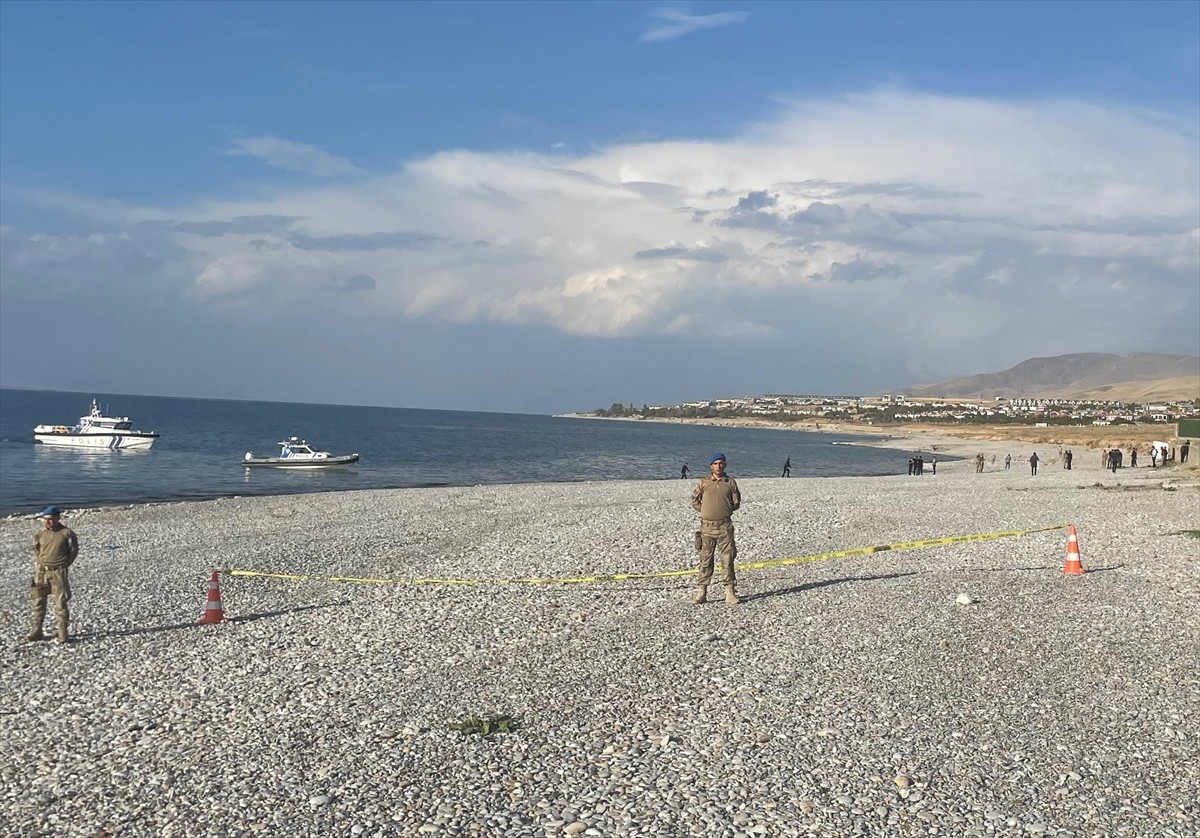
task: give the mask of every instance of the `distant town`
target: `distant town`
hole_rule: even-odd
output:
[[[1160,403],[1140,403],[1062,398],[1027,398],[959,399],[906,396],[902,394],[872,396],[790,395],[769,394],[760,396],[720,398],[674,405],[625,405],[615,402],[608,408],[593,411],[596,416],[654,419],[667,418],[756,418],[782,422],[860,422],[868,426],[919,422],[954,424],[1096,425],[1167,423],[1200,418],[1200,400]]]

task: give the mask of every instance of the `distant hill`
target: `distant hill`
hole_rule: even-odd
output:
[[[1200,357],[1144,353],[1123,356],[1101,353],[1082,353],[1029,359],[1005,371],[957,378],[937,383],[898,389],[909,396],[959,398],[1094,398],[1137,402],[1190,400],[1200,398]]]

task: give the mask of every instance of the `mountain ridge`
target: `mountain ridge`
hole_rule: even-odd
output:
[[[1200,398],[1200,356],[1136,353],[1124,356],[1106,353],[1074,353],[1058,356],[1029,358],[1006,370],[961,377],[900,389],[907,395],[918,397],[973,398],[1070,398],[1103,399],[1137,402],[1190,400]]]

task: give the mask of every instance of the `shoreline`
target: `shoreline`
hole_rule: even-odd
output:
[[[1001,463],[1006,455],[1012,455],[1014,467],[1024,467],[1030,453],[1037,449],[1044,467],[1058,466],[1061,461],[1059,450],[1080,443],[1043,441],[1052,438],[1078,438],[1069,434],[1051,433],[1059,429],[1018,426],[1015,438],[1008,438],[1002,433],[1007,426],[989,426],[962,428],[902,425],[885,427],[821,423],[802,425],[754,419],[638,419],[630,417],[602,417],[585,414],[560,414],[555,417],[621,422],[647,422],[814,432],[859,437],[852,445],[892,450],[902,454],[928,453],[967,461],[980,452],[988,459],[988,467]],[[202,497],[114,501],[73,508],[75,513],[148,506],[172,506],[180,504],[256,498],[390,491],[489,486],[568,485],[580,483],[617,482],[591,477],[582,479],[481,483],[469,482],[419,486],[247,494],[220,494]],[[1200,477],[1200,446],[1194,446],[1189,462],[1159,468],[1177,478]],[[902,473],[903,460],[898,460],[896,473],[810,477],[798,472],[793,479],[880,479]],[[1135,470],[1127,466],[1120,472],[1131,477],[1142,472],[1155,473],[1146,457]],[[0,520],[29,518],[32,512],[11,511],[0,514]],[[1076,452],[1076,470],[1090,466],[1095,454],[1084,456]],[[1148,440],[1162,426],[1139,426]],[[674,474],[657,478],[641,478],[650,483],[677,480]],[[1104,431],[1081,426],[1067,426],[1067,430],[1085,431]],[[1149,441],[1138,445],[1143,453],[1149,448]],[[1105,440],[1104,450],[1117,444],[1113,441]],[[1090,446],[1088,452],[1098,452],[1101,446]],[[938,463],[944,469],[949,463],[943,460]],[[1125,445],[1117,446],[1128,452],[1130,444]]]
[[[1019,424],[950,425],[929,423],[903,423],[887,425],[864,425],[859,423],[810,421],[792,422],[747,417],[713,418],[665,417],[661,418],[605,417],[588,414],[571,413],[555,415],[559,418],[757,428],[803,432],[816,432],[863,436],[883,436],[887,441],[933,439],[1013,444],[1085,446],[1089,449],[1114,448],[1128,449],[1136,445],[1144,453],[1151,442],[1160,441],[1177,446],[1180,441],[1174,424],[1093,426],[1089,425],[1055,425],[1041,427]],[[878,442],[878,447],[893,447]]]

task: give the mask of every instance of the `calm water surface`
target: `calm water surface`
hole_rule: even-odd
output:
[[[595,480],[678,479],[681,464],[688,462],[695,476],[705,473],[710,453],[723,450],[729,459],[729,472],[739,477],[779,476],[784,459],[791,457],[793,477],[860,476],[904,473],[906,454],[892,450],[830,443],[862,441],[862,437],[823,433],[634,422],[585,420],[533,415],[197,399],[0,389],[0,514],[35,511],[49,503],[75,508],[140,502],[380,488]],[[38,423],[75,424],[96,396],[106,415],[130,416],[135,429],[157,431],[162,435],[150,451],[109,452],[60,449],[33,443],[32,428]],[[245,452],[277,456],[279,441],[293,434],[332,454],[361,453],[361,461],[352,467],[304,472],[245,468],[239,464]]]

